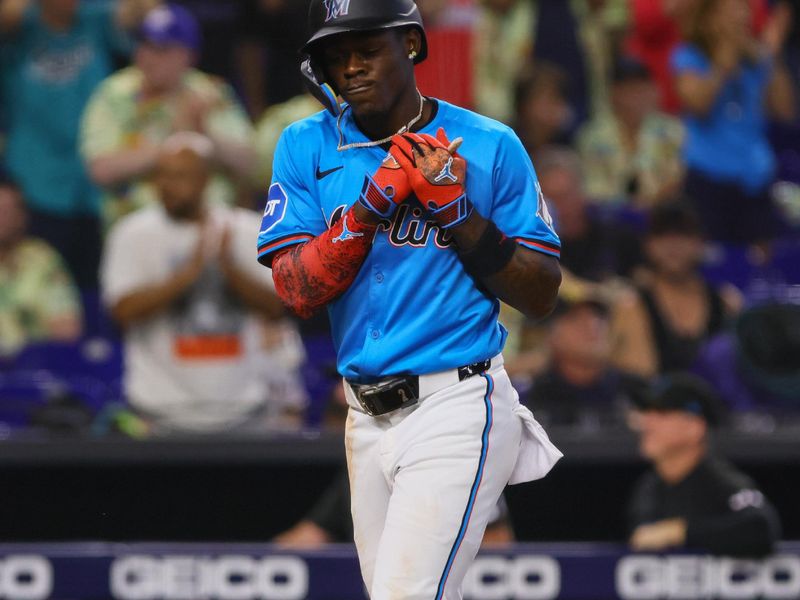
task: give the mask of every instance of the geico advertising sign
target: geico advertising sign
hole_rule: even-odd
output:
[[[306,563],[300,558],[289,556],[276,556],[259,559],[235,555],[210,558],[191,556],[166,556],[157,558],[143,555],[132,555],[116,559],[111,567],[110,586],[113,597],[118,600],[251,600],[304,600],[308,594],[309,575]]]
[[[616,565],[616,590],[620,598],[627,600],[716,598],[733,600],[757,598],[772,600],[794,599],[800,597],[800,556],[778,555],[762,561],[749,561],[699,556],[678,556],[658,557],[641,555],[624,557]]]
[[[593,556],[555,558],[545,555],[523,555],[513,557],[479,556],[463,581],[465,600],[538,600],[586,597],[580,582],[592,581],[590,597],[630,600],[716,598],[723,600],[743,600],[757,597],[772,600],[800,599],[800,555],[777,555],[759,562],[700,556],[677,556],[631,555],[618,559],[613,570],[608,568],[614,562],[597,563]],[[261,558],[234,554],[216,557],[136,554],[122,556],[97,562],[89,559],[80,570],[84,575],[107,582],[110,597],[119,600],[311,600],[318,596],[331,599],[342,578],[358,577],[357,570],[327,571],[323,563],[294,556],[273,555]],[[75,584],[74,561],[70,560],[68,569],[58,558],[19,554],[0,558],[0,600],[62,600],[59,585]],[[65,597],[80,598],[79,592]],[[315,570],[312,587],[311,564]]]

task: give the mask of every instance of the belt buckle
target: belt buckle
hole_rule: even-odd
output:
[[[487,359],[487,360],[471,364],[458,369],[458,373],[459,381],[462,381],[475,375],[483,373],[487,371],[491,368],[491,359]]]
[[[418,401],[418,390],[413,390],[414,387],[407,377],[398,377],[367,385],[351,385],[357,400],[366,413],[371,416],[379,416],[398,409],[413,405]]]

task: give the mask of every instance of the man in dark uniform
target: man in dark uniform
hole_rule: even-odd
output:
[[[762,556],[771,553],[779,534],[779,522],[775,510],[750,479],[730,464],[709,454],[708,430],[720,420],[714,397],[702,380],[687,374],[678,374],[659,380],[641,401],[641,407],[633,414],[632,423],[640,436],[640,452],[654,467],[636,485],[628,508],[628,519],[631,547],[636,550],[660,551],[675,548],[685,548],[732,556]]]

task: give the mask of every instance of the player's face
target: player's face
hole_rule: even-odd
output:
[[[356,115],[389,115],[398,100],[409,85],[413,85],[413,62],[408,58],[410,45],[408,32],[393,29],[389,31],[348,33],[335,36],[322,48],[323,62],[327,76],[344,100],[350,104]]]
[[[159,158],[154,182],[166,211],[175,219],[183,219],[195,217],[202,202],[209,175],[207,166],[204,160],[191,151],[185,150],[177,153],[165,155]]]
[[[671,457],[693,448],[702,443],[706,432],[705,422],[702,418],[682,410],[649,410],[635,413],[634,422],[640,437],[640,451],[643,457],[651,461],[667,460]]]

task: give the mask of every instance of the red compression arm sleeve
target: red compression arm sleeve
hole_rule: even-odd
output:
[[[285,305],[300,317],[307,318],[343,293],[352,283],[366,258],[378,227],[358,221],[352,207],[341,219],[325,232],[307,243],[290,248],[275,256],[272,266],[276,292]]]

